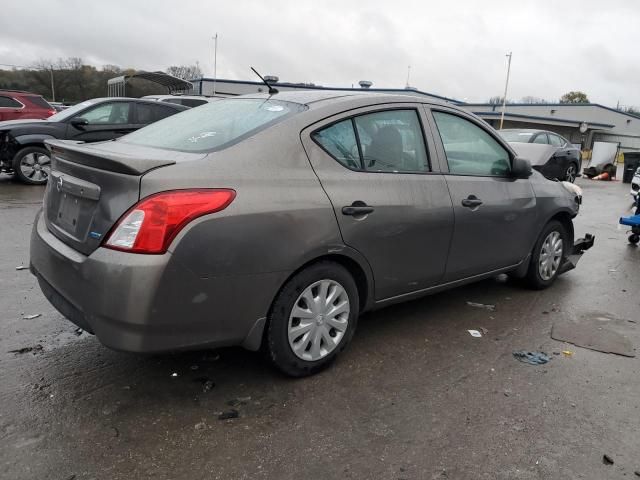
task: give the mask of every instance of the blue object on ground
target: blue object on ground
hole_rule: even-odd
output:
[[[634,227],[636,227],[640,226],[640,215],[630,215],[632,216],[622,217],[620,218],[619,223],[623,225]]]
[[[513,352],[513,356],[520,361],[526,363],[533,365],[539,365],[548,363],[552,359],[543,352],[536,352],[518,351]]]

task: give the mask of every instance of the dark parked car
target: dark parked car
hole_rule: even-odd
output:
[[[44,120],[20,120],[0,122],[0,172],[15,174],[18,179],[27,184],[46,184],[50,171],[50,155],[44,144],[47,139],[65,139],[86,142],[94,142],[114,139],[161,119],[189,108],[184,106],[130,98],[99,98],[86,101],[57,113]]]
[[[31,268],[48,300],[66,317],[110,347],[124,351],[153,352],[237,345],[253,350],[264,346],[274,364],[289,375],[311,374],[326,366],[351,341],[360,313],[503,273],[526,278],[533,288],[546,288],[574,264],[593,239],[574,241],[572,218],[578,214],[580,199],[573,184],[550,181],[533,171],[489,125],[461,108],[405,95],[347,94],[308,91],[239,97],[213,102],[156,123],[117,140],[88,145],[49,139],[53,161],[43,207],[35,219],[31,242]]]
[[[553,132],[541,130],[527,129],[505,129],[498,132],[502,137],[509,142],[551,145],[554,149],[554,153],[549,157],[548,161],[541,165],[533,166],[549,179],[556,179],[574,182],[576,177],[580,175],[581,161],[581,157],[580,150],[563,137]]]
[[[56,113],[56,109],[45,100],[42,96],[28,92],[13,90],[0,90],[0,121],[24,119],[44,119]]]

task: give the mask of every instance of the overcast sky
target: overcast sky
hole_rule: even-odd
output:
[[[636,0],[535,0],[378,1],[234,0],[221,1],[61,0],[24,0],[2,2],[0,21],[0,63],[29,65],[39,60],[75,56],[94,66],[109,64],[148,70],[164,70],[168,65],[199,63],[207,76],[213,74],[213,34],[219,33],[218,78],[255,79],[248,67],[253,64],[261,73],[278,75],[282,81],[311,82],[325,86],[350,86],[363,79],[371,80],[375,87],[405,87],[407,67],[411,65],[410,85],[421,90],[467,101],[485,101],[491,96],[502,95],[506,73],[506,53],[514,51],[508,98],[516,100],[528,95],[555,101],[568,90],[584,90],[592,102],[640,106],[640,2]]]

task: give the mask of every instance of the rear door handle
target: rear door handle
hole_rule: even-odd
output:
[[[474,195],[469,195],[468,198],[462,200],[461,204],[465,207],[471,208],[475,208],[481,205],[482,205],[483,202]]]
[[[343,215],[354,216],[358,216],[370,214],[374,211],[374,208],[361,201],[356,201],[350,206],[346,206],[342,208]]]

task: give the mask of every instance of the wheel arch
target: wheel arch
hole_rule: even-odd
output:
[[[573,216],[568,212],[564,211],[561,211],[556,213],[550,218],[548,220],[545,224],[545,226],[550,222],[554,220],[558,221],[566,228],[569,235],[569,239],[570,245],[573,245],[574,239],[574,228],[572,220]]]

